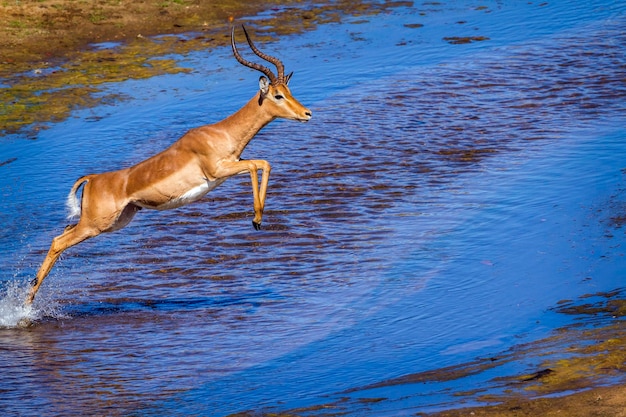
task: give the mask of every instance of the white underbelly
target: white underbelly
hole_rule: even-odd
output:
[[[207,180],[203,183],[187,191],[178,197],[173,198],[167,202],[153,207],[145,207],[160,210],[166,210],[176,208],[199,200],[209,192],[221,184],[225,179]]]

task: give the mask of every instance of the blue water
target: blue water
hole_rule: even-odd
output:
[[[231,179],[196,204],[166,212],[143,212],[123,231],[94,239],[68,251],[46,280],[33,310],[24,312],[19,301],[52,240],[65,226],[64,198],[78,176],[128,166],[166,147],[187,129],[225,117],[254,95],[258,76],[237,64],[227,48],[179,57],[192,73],[110,85],[111,92],[122,92],[133,99],[84,111],[41,132],[34,142],[15,135],[1,140],[0,161],[18,159],[0,167],[0,261],[4,294],[0,302],[0,407],[10,415],[89,414],[97,410],[106,415],[222,415],[249,410],[286,410],[348,399],[341,410],[350,415],[405,415],[450,405],[462,383],[417,384],[360,389],[393,378],[495,355],[520,343],[539,339],[572,320],[549,311],[558,301],[619,287],[626,268],[623,256],[625,233],[610,220],[623,197],[626,154],[625,5],[596,1],[489,5],[485,10],[465,1],[397,8],[383,15],[352,18],[262,47],[280,56],[295,75],[290,85],[294,95],[314,112],[309,125],[274,122],[253,141],[243,157],[266,157],[273,165],[263,232],[251,229],[251,197],[245,177]],[[454,36],[482,36],[490,39],[457,46],[442,40]],[[37,320],[31,329],[14,328],[23,314]],[[488,384],[488,375],[477,375],[471,384]],[[363,403],[358,398],[382,398],[386,401]]]

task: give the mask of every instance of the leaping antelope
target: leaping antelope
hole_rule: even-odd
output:
[[[251,140],[261,129],[276,118],[281,118],[305,122],[311,118],[311,111],[296,100],[291,94],[288,83],[293,73],[286,75],[281,61],[258,50],[243,27],[248,44],[255,55],[276,66],[277,76],[266,66],[244,60],[235,46],[234,26],[231,33],[231,42],[233,53],[238,62],[264,74],[259,81],[260,90],[250,101],[234,114],[219,122],[191,129],[164,151],[131,167],[115,171],[83,176],[75,182],[68,197],[69,218],[80,216],[77,224],[66,227],[63,233],[53,239],[51,246],[34,280],[26,301],[27,305],[31,304],[43,281],[63,251],[87,239],[103,233],[121,229],[129,223],[137,212],[143,208],[161,210],[176,208],[198,200],[230,177],[248,172],[251,178],[254,210],[253,227],[260,230],[271,166],[266,160],[240,160],[240,155]],[[76,194],[83,185],[82,198],[80,205]],[[259,188],[258,170],[263,171]]]

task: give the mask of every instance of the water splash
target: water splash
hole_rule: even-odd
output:
[[[36,311],[32,305],[26,306],[24,303],[27,293],[27,287],[21,286],[19,282],[15,281],[11,281],[3,291],[0,297],[0,328],[8,328],[24,326],[26,323],[31,322],[37,318]]]
[[[16,281],[9,281],[6,286],[0,293],[0,328],[12,328],[27,327],[31,325],[36,321],[46,317],[59,318],[63,317],[58,303],[46,296],[40,297],[37,303],[30,305],[25,305],[24,302],[30,287],[27,283]]]

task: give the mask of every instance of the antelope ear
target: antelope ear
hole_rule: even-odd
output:
[[[259,80],[259,85],[261,93],[262,98],[263,97],[268,93],[270,84],[267,78],[263,76],[261,76]]]
[[[285,83],[287,86],[293,74],[293,70],[292,72],[288,74],[285,78]]]

